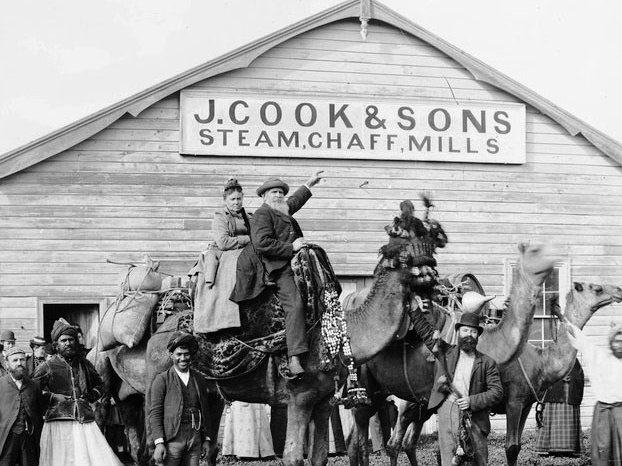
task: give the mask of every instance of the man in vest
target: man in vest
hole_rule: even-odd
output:
[[[49,401],[45,415],[45,419],[40,442],[41,449],[40,462],[46,466],[86,465],[93,466],[121,466],[122,464],[108,444],[104,436],[95,422],[95,417],[91,404],[100,398],[104,392],[104,385],[94,366],[79,353],[77,346],[78,335],[74,326],[62,318],[55,321],[50,335],[59,353],[37,366],[33,378]]]
[[[256,190],[257,194],[263,198],[264,204],[257,209],[251,220],[251,240],[261,257],[267,273],[275,285],[275,293],[285,312],[286,341],[289,359],[289,370],[295,377],[305,373],[299,357],[308,351],[305,323],[305,307],[296,286],[290,262],[295,253],[307,245],[300,226],[293,216],[308,200],[312,195],[310,189],[320,181],[322,171],[318,171],[302,186],[285,201],[285,196],[289,190],[289,186],[278,178],[271,178]]]
[[[44,399],[37,384],[26,377],[26,355],[24,350],[13,346],[8,352],[6,358],[9,373],[0,378],[0,466],[13,466],[17,464],[24,466],[35,466],[39,464],[39,441],[43,419]]]
[[[478,340],[484,329],[480,324],[478,315],[468,312],[463,314],[455,327],[458,334],[458,345],[450,345],[441,340],[437,354],[434,383],[427,408],[437,411],[439,427],[439,443],[442,466],[454,465],[454,456],[461,456],[458,441],[463,415],[471,415],[471,427],[470,432],[474,456],[472,464],[478,466],[488,465],[487,437],[490,431],[490,423],[489,414],[490,408],[500,402],[503,396],[503,390],[495,360],[476,350]],[[413,322],[415,330],[421,337],[428,348],[433,352],[437,340],[433,338],[435,330],[418,307],[413,314]]]
[[[153,458],[158,465],[173,466],[181,465],[198,466],[200,458],[208,453],[210,440],[206,432],[208,408],[206,382],[202,376],[190,368],[191,361],[198,350],[198,344],[195,337],[188,333],[179,331],[172,334],[167,345],[173,365],[168,370],[157,375],[151,386],[150,399],[148,410],[148,418],[151,427],[155,445]]]

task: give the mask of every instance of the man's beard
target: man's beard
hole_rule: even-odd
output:
[[[74,357],[77,353],[75,347],[66,347],[58,351],[63,358],[67,359],[70,359]]]
[[[270,207],[281,212],[282,213],[286,215],[289,215],[289,207],[285,199],[281,198],[277,198],[266,202]]]
[[[619,359],[622,359],[622,349],[618,348],[620,349],[614,350],[612,347],[612,351],[613,355]]]
[[[470,354],[474,352],[476,348],[477,344],[477,339],[471,336],[467,336],[463,337],[458,337],[458,348],[468,354]]]
[[[25,367],[20,365],[13,369],[9,368],[8,371],[13,377],[15,380],[19,380],[23,379],[25,371]]]

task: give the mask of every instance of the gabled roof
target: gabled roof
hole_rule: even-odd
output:
[[[44,160],[72,147],[107,127],[126,113],[136,116],[156,102],[188,86],[216,75],[248,66],[251,62],[266,51],[287,40],[305,32],[342,19],[361,17],[361,0],[350,0],[294,24],[171,78],[27,144],[0,156],[0,179]],[[370,19],[379,20],[420,38],[444,53],[469,70],[476,79],[490,84],[515,96],[556,121],[572,135],[581,134],[597,148],[622,165],[622,145],[606,135],[560,108],[548,100],[428,31],[420,27],[376,0],[368,0]]]

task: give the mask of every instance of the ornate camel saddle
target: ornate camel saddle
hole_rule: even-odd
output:
[[[239,309],[240,327],[236,329],[228,329],[208,334],[198,334],[202,360],[197,362],[201,371],[209,377],[216,379],[227,379],[244,375],[256,369],[265,358],[272,355],[286,361],[285,324],[285,315],[279,301],[268,288],[254,299],[240,303]],[[292,267],[298,289],[307,305],[306,320],[307,330],[316,324],[325,310],[323,296],[329,290],[339,294],[341,289],[327,256],[322,248],[313,245],[300,251],[292,260]],[[172,325],[177,329],[194,333],[193,315],[190,311],[174,317],[175,323],[160,329],[165,332]]]

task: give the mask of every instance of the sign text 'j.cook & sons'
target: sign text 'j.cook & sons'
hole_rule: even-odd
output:
[[[205,91],[181,91],[181,153],[196,155],[241,155],[254,156],[394,160],[414,160],[485,163],[525,163],[525,105],[512,103],[438,102],[403,100],[350,100],[297,97],[266,97],[222,96]]]

